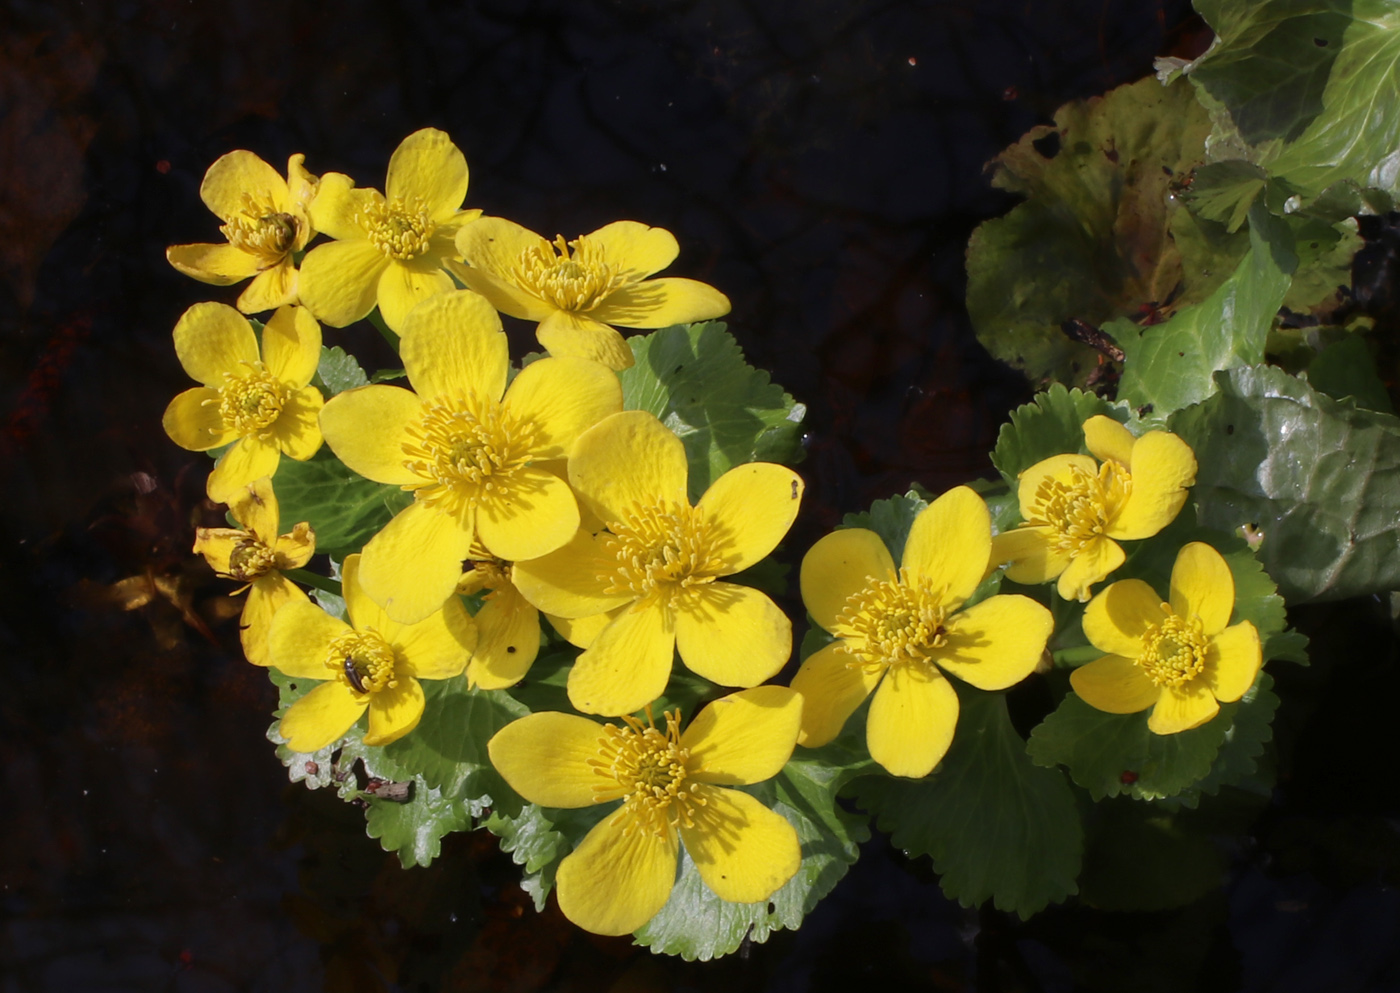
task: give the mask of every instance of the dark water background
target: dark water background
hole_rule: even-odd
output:
[[[276,698],[264,676],[241,660],[225,585],[188,554],[194,526],[221,519],[202,497],[207,460],[174,447],[158,426],[168,399],[189,385],[172,352],[170,329],[189,304],[238,294],[182,278],[163,261],[166,244],[217,240],[217,223],[196,196],[203,170],[224,151],[249,148],[280,169],[299,150],[314,173],[338,170],[380,188],[389,154],[407,133],[428,125],[449,131],[472,165],[468,206],[568,237],[624,217],[670,228],[683,247],[672,273],[708,280],[733,299],[730,326],[750,358],[809,407],[808,499],[790,546],[800,550],[849,512],[918,481],[935,491],[983,474],[1001,418],[1031,390],[975,344],[963,308],[963,250],[973,226],[1012,204],[986,183],[981,164],[1063,103],[1143,76],[1156,54],[1195,54],[1210,37],[1181,0],[811,0],[807,2],[304,2],[284,4],[109,0],[52,4],[2,0],[0,14],[0,752],[0,991],[847,989],[857,984],[944,990],[1400,990],[1394,742],[1395,640],[1379,604],[1355,603],[1300,612],[1298,622],[1322,643],[1313,669],[1280,671],[1280,788],[1246,843],[1233,845],[1227,886],[1181,910],[1113,915],[1070,904],[1024,922],[992,910],[964,910],[942,898],[926,860],[907,861],[881,839],[803,928],[718,963],[689,965],[576,931],[552,908],[537,916],[489,836],[453,836],[432,868],[404,871],[365,834],[359,810],[288,784],[264,736]],[[369,366],[393,364],[373,331],[326,331]],[[1384,291],[1390,272],[1378,254],[1371,281]]]

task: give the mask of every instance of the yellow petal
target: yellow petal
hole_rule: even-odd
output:
[[[390,260],[365,237],[352,240],[327,242],[310,249],[302,261],[299,278],[299,295],[301,303],[310,309],[321,322],[336,327],[344,327],[366,317],[377,304],[380,274],[390,265]]]
[[[298,522],[288,534],[278,536],[273,544],[276,568],[283,570],[303,567],[315,553],[315,535],[308,522]]]
[[[890,667],[871,704],[867,724],[867,742],[871,757],[893,775],[918,778],[930,773],[946,752],[953,738],[959,711],[958,699],[948,680],[930,664],[903,664]]]
[[[303,753],[315,752],[337,741],[353,726],[365,709],[366,703],[359,699],[349,687],[337,680],[320,684],[293,703],[281,720],[279,731],[293,751]]]
[[[569,481],[587,506],[605,522],[620,522],[634,506],[651,507],[667,503],[689,506],[687,491],[688,464],[683,443],[650,412],[636,410],[621,412],[607,417],[579,436],[568,463]]]
[[[1018,480],[1018,498],[1022,519],[1032,521],[1038,514],[1039,506],[1036,495],[1043,482],[1054,479],[1067,484],[1072,478],[1072,469],[1077,468],[1090,476],[1097,476],[1098,467],[1093,459],[1088,456],[1076,454],[1067,454],[1050,457],[1035,464],[1021,473]]]
[[[395,685],[388,686],[370,695],[368,702],[369,714],[368,729],[363,738],[365,744],[379,746],[390,744],[411,732],[420,722],[425,706],[425,698],[421,685],[414,677],[398,674]]]
[[[383,607],[364,591],[360,575],[360,566],[364,556],[360,553],[347,555],[341,564],[341,591],[346,609],[346,615],[353,628],[360,631],[374,629],[388,640],[404,626],[389,618]]]
[[[731,304],[727,297],[710,285],[694,280],[676,277],[668,277],[647,280],[624,286],[610,294],[587,314],[600,323],[638,329],[653,329],[717,318],[730,312]]]
[[[707,679],[725,686],[754,686],[775,675],[791,655],[791,622],[766,594],[751,588],[728,583],[717,582],[692,588],[689,595],[676,599],[674,619],[676,643],[681,659],[688,668]]]
[[[341,461],[356,473],[375,482],[402,485],[421,482],[420,478],[405,467],[404,445],[408,426],[420,422],[424,416],[424,405],[417,395],[403,388],[381,384],[374,384],[339,393],[326,402],[319,419],[326,442]]]
[[[465,670],[478,641],[478,627],[458,596],[449,596],[441,609],[416,624],[402,625],[390,640],[399,655],[417,678],[438,680],[452,678]]]
[[[471,266],[452,269],[467,286],[486,297],[498,310],[511,316],[530,321],[542,321],[557,309],[516,284],[512,275],[522,257],[539,249],[552,255],[554,251],[540,235],[504,218],[484,216],[460,229],[456,237],[456,249]]]
[[[1223,702],[1236,702],[1253,684],[1262,664],[1262,652],[1258,633],[1252,623],[1245,621],[1225,629],[1211,638],[1205,662],[1205,676],[1215,698]]]
[[[440,396],[474,396],[489,403],[499,401],[505,388],[509,369],[508,343],[498,315],[482,297],[470,291],[464,290],[440,294],[418,308],[403,324],[400,352],[409,380],[421,397],[430,402]]]
[[[515,586],[527,600],[546,613],[566,618],[585,618],[604,613],[629,602],[635,598],[629,594],[607,594],[608,581],[598,578],[616,567],[616,561],[602,554],[599,541],[587,532],[580,530],[575,533],[568,543],[553,553],[528,561],[517,561],[513,568],[512,576]]]
[[[842,650],[842,642],[835,642],[820,649],[805,660],[792,681],[792,688],[800,693],[804,700],[799,743],[807,747],[818,747],[828,743],[840,733],[847,720],[880,682],[883,671],[849,666],[853,656]]]
[[[991,561],[1009,563],[1005,575],[1014,582],[1026,585],[1037,585],[1059,576],[1068,566],[1071,560],[1069,555],[1051,544],[1049,527],[1042,526],[1022,526],[995,536],[992,541]]]
[[[569,643],[580,648],[588,648],[596,638],[612,621],[617,611],[612,611],[579,618],[567,618],[552,614],[545,614],[554,630]]]
[[[696,780],[719,785],[747,785],[761,782],[778,774],[791,756],[802,722],[803,698],[799,692],[786,687],[767,685],[739,691],[712,702],[699,712],[682,735],[681,747],[689,750],[688,767]]]
[[[274,617],[280,609],[294,602],[309,602],[307,595],[279,573],[274,572],[259,578],[250,586],[240,620],[240,641],[248,661],[255,665],[267,667],[273,664],[269,640]]]
[[[979,585],[986,574],[991,552],[990,516],[984,500],[967,486],[958,486],[946,492],[921,511],[912,524],[904,550],[901,566],[911,580],[926,579],[935,590],[943,591],[942,604],[952,609],[962,603]]]
[[[419,304],[439,295],[457,292],[451,278],[439,268],[439,260],[425,256],[407,263],[392,259],[379,276],[376,299],[384,323],[392,330],[401,331],[410,312]]]
[[[173,399],[163,415],[162,424],[168,436],[178,445],[190,451],[206,451],[228,443],[238,437],[234,429],[225,425],[220,412],[218,390],[201,386],[184,391]]]
[[[259,258],[233,245],[225,244],[194,244],[169,246],[166,250],[167,260],[181,273],[211,285],[231,285],[256,274],[259,270],[261,262]]]
[[[574,924],[598,935],[622,935],[637,930],[659,912],[667,901],[675,879],[679,842],[673,829],[660,836],[646,830],[623,831],[628,813],[625,809],[597,824],[572,853],[560,863],[556,882],[560,910]]]
[[[401,199],[410,205],[419,202],[436,223],[447,219],[461,207],[466,195],[469,179],[467,161],[446,132],[426,127],[411,134],[402,141],[391,157],[388,168],[385,193],[390,200]]]
[[[536,658],[540,643],[539,611],[525,600],[512,585],[493,591],[475,617],[479,638],[471,663],[468,677],[471,685],[489,689],[502,689],[514,685],[524,677]]]
[[[1098,537],[1091,540],[1074,555],[1070,563],[1059,577],[1057,587],[1060,597],[1068,601],[1076,600],[1082,602],[1088,601],[1092,594],[1092,585],[1101,581],[1125,561],[1125,553],[1117,543],[1107,538]]]
[[[232,553],[241,541],[247,537],[247,532],[241,529],[223,528],[201,528],[196,528],[196,538],[192,551],[203,556],[212,570],[221,577],[228,577],[230,573],[230,561]]]
[[[556,712],[537,712],[512,722],[497,732],[488,742],[488,753],[495,768],[512,788],[529,802],[547,807],[562,808],[589,807],[595,802],[596,788],[605,782],[588,762],[599,758],[604,735],[602,726],[584,717]]]
[[[234,150],[220,157],[207,170],[200,188],[200,197],[212,212],[225,221],[245,213],[245,194],[256,197],[260,194],[269,197],[273,206],[284,209],[288,204],[288,191],[286,182],[275,169],[255,154],[246,150]]]
[[[636,605],[622,612],[577,659],[569,674],[567,688],[570,701],[578,711],[612,716],[633,713],[660,697],[669,679],[675,644],[675,633],[670,612],[659,602]]]
[[[299,461],[307,461],[321,448],[323,437],[318,417],[324,405],[324,399],[316,387],[308,385],[292,393],[288,398],[277,420],[272,427],[272,436],[278,448],[290,457]]]
[[[257,314],[286,305],[297,303],[298,272],[289,256],[276,266],[258,272],[236,300],[237,310],[245,314]]]
[[[1218,713],[1219,707],[1205,680],[1196,679],[1178,688],[1163,687],[1157,702],[1148,719],[1148,729],[1160,735],[1172,734],[1197,727],[1209,721]]]
[[[1129,579],[1113,583],[1090,601],[1083,616],[1082,626],[1086,637],[1097,648],[1105,652],[1135,658],[1143,652],[1143,638],[1149,626],[1161,623],[1166,616],[1161,597],[1143,580]]]
[[[241,489],[257,479],[274,475],[281,457],[277,445],[252,436],[242,438],[223,454],[207,481],[207,492],[210,498],[217,503],[227,503],[236,497]]]
[[[1234,608],[1235,592],[1232,573],[1220,553],[1209,545],[1202,542],[1190,542],[1179,550],[1171,573],[1170,602],[1174,611],[1184,618],[1196,617],[1201,620],[1204,634],[1209,638],[1225,630]]]
[[[947,644],[935,654],[934,660],[939,667],[980,689],[992,691],[1005,689],[1019,682],[1032,672],[1041,659],[1054,626],[1053,618],[1049,610],[1027,597],[1019,595],[996,595],[953,615],[947,620]]]
[[[479,294],[501,313],[525,320],[536,322],[542,321],[554,312],[557,308],[484,268],[459,264],[450,259],[444,259],[444,265],[466,288]],[[458,235],[459,252],[463,236],[464,229]]]
[[[1104,415],[1097,415],[1084,422],[1083,427],[1086,447],[1100,462],[1115,461],[1125,468],[1130,467],[1133,447],[1137,439],[1120,423]]]
[[[562,310],[552,310],[540,323],[536,331],[537,340],[552,356],[581,358],[599,362],[615,370],[625,370],[635,363],[635,356],[623,337],[613,328],[586,315]]]
[[[355,190],[353,180],[341,173],[327,173],[321,177],[316,194],[309,207],[310,219],[315,229],[337,240],[359,240],[367,238],[367,234],[357,218],[363,214],[364,208],[383,196],[371,189]]]
[[[472,540],[472,531],[454,517],[418,501],[403,510],[365,546],[360,566],[360,582],[366,594],[382,606],[390,617],[402,624],[414,624],[440,609],[449,596],[453,594]]]
[[[736,573],[756,564],[768,555],[786,535],[796,517],[804,489],[802,478],[786,467],[769,463],[755,462],[735,466],[713,482],[698,504],[710,525],[717,551],[724,561],[723,576]]]
[[[579,529],[579,512],[573,492],[564,480],[545,469],[532,465],[514,471],[504,484],[478,502],[476,514],[477,536],[494,557],[509,561],[529,560],[554,552],[566,544]]]
[[[262,350],[265,367],[277,380],[297,388],[308,386],[316,372],[320,359],[322,337],[320,328],[308,309],[300,307],[287,306],[278,308],[263,328]]]
[[[833,632],[838,617],[850,597],[864,590],[871,580],[892,581],[897,577],[893,559],[882,539],[872,531],[859,528],[849,528],[831,532],[811,547],[803,558],[800,571],[800,587],[803,600],[814,621],[824,630]]]
[[[622,411],[621,382],[612,370],[596,362],[571,358],[545,358],[525,366],[512,382],[504,400],[505,406],[536,428],[536,459],[564,459],[580,434],[609,415]]]
[[[322,680],[328,678],[329,671],[325,665],[330,643],[336,638],[351,631],[350,626],[308,601],[289,603],[275,615],[269,637],[269,648],[273,666],[288,676]]]
[[[1074,691],[1093,708],[1109,713],[1124,714],[1137,713],[1156,703],[1162,692],[1141,669],[1133,658],[1116,655],[1108,655],[1070,671],[1070,680]]]
[[[706,885],[723,900],[738,903],[753,903],[766,900],[796,874],[801,862],[800,843],[791,823],[750,795],[729,789],[701,786],[694,793],[706,803],[695,810],[692,825],[682,824],[679,829],[682,841]]]
[[[1178,437],[1167,432],[1153,431],[1139,438],[1133,448],[1131,470],[1132,488],[1117,518],[1109,523],[1108,536],[1133,541],[1152,536],[1174,520],[1187,498],[1186,488],[1194,484],[1197,470],[1196,460],[1190,447]]]
[[[626,220],[609,223],[583,237],[600,250],[610,265],[616,267],[617,273],[630,282],[640,280],[669,266],[679,254],[679,246],[674,236],[663,228],[649,226],[640,222]]]
[[[246,376],[259,357],[257,341],[251,326],[246,319],[233,308],[219,303],[206,302],[193,305],[182,314],[173,332],[175,350],[186,373],[203,385],[218,389],[225,384],[225,372],[238,377]]]

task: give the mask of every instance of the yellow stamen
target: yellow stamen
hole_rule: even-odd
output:
[[[229,243],[260,259],[259,268],[265,270],[280,264],[295,247],[300,231],[300,223],[296,216],[278,209],[269,196],[259,198],[246,192],[242,196],[242,208],[240,214],[227,218],[221,229]]]
[[[1051,546],[1074,555],[1093,539],[1103,536],[1124,505],[1131,491],[1131,476],[1124,467],[1111,460],[1102,464],[1097,474],[1091,474],[1076,466],[1070,466],[1070,479],[1068,483],[1048,477],[1041,482],[1036,492],[1029,525],[1049,526]]]
[[[898,581],[871,580],[865,588],[849,597],[836,622],[835,631],[842,639],[842,648],[853,657],[848,666],[874,672],[891,665],[924,662],[946,645],[947,633],[944,625],[947,613],[942,591],[934,589],[926,578],[913,583],[902,569]]]
[[[1171,612],[1170,604],[1162,604],[1168,615],[1161,622],[1149,625],[1143,636],[1143,649],[1136,662],[1155,685],[1178,687],[1192,680],[1204,671],[1210,641],[1204,634],[1201,620],[1197,617],[1182,617]]]
[[[508,274],[508,278],[534,295],[565,311],[579,312],[588,310],[629,280],[606,259],[603,248],[583,237],[567,243],[561,234],[552,244],[543,241],[523,251]]]
[[[395,652],[379,634],[372,631],[350,631],[331,640],[324,664],[334,677],[357,693],[370,694],[397,686]]]
[[[602,550],[617,563],[612,573],[599,577],[608,584],[608,594],[629,593],[644,601],[652,598],[670,596],[694,585],[709,583],[722,573],[724,562],[717,549],[715,530],[699,508],[668,501],[649,506],[635,505],[620,521],[609,524],[609,531],[600,535]]]
[[[624,804],[617,816],[622,821],[625,833],[642,830],[663,838],[672,828],[693,826],[694,808],[705,804],[704,798],[694,795],[688,769],[689,751],[680,745],[680,714],[679,710],[665,713],[667,728],[664,734],[652,725],[648,711],[648,726],[631,717],[623,717],[626,729],[610,724],[603,727],[603,735],[598,739],[599,757],[587,763],[604,782],[594,785],[595,804],[625,798]]]
[[[219,391],[218,404],[222,421],[242,436],[263,434],[280,416],[288,394],[286,386],[266,371],[261,361],[244,363],[250,371],[241,377],[227,372],[223,374],[225,384]]]
[[[409,201],[397,197],[390,201],[377,197],[358,211],[355,220],[366,232],[371,243],[388,257],[402,261],[411,259],[429,252],[431,237],[436,227],[422,199],[416,197]]]
[[[407,429],[408,439],[402,446],[405,467],[423,481],[406,485],[422,501],[455,512],[486,497],[499,496],[519,485],[518,470],[529,464],[538,445],[536,425],[521,419],[497,401],[462,395],[438,397],[426,405],[423,420]]]
[[[242,582],[251,582],[271,572],[275,566],[275,552],[268,546],[251,534],[238,539],[229,557],[229,577]]]

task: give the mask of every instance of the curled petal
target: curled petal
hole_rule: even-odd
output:
[[[1006,576],[1011,581],[1025,585],[1037,585],[1055,578],[1062,574],[1071,561],[1070,555],[1052,544],[1050,537],[1051,529],[1045,526],[1021,526],[993,537],[990,561],[1007,563]]]
[[[309,207],[310,218],[315,229],[337,240],[350,240],[365,239],[368,235],[357,218],[363,215],[364,208],[382,196],[375,190],[355,190],[353,180],[341,173],[327,173],[321,178],[317,192]]]
[[[181,273],[211,285],[231,285],[256,274],[260,267],[260,259],[231,244],[194,244],[169,246],[166,250],[167,260]]]
[[[277,499],[269,479],[259,479],[251,483],[228,505],[233,518],[268,544],[272,544],[280,530],[280,514]]]

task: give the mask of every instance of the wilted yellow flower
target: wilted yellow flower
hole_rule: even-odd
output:
[[[342,588],[349,624],[308,602],[288,604],[275,615],[269,642],[274,667],[289,676],[325,681],[291,704],[281,721],[280,732],[295,752],[314,752],[341,738],[368,708],[369,720],[364,742],[371,745],[387,745],[412,731],[420,721],[426,701],[419,679],[446,679],[463,673],[476,642],[476,627],[461,601],[453,596],[440,610],[412,625],[398,624],[365,595],[358,581],[360,555],[350,555],[342,564]]]
[[[1093,586],[1124,562],[1125,554],[1117,541],[1149,538],[1174,520],[1187,498],[1187,488],[1194,484],[1197,464],[1191,448],[1174,434],[1153,430],[1136,439],[1123,425],[1101,414],[1083,423],[1086,445],[1097,459],[1072,453],[1045,459],[1021,473],[1019,483],[1020,511],[1025,523],[994,538],[993,563],[1009,562],[1006,577],[1017,583],[1036,584],[1058,578],[1057,590],[1064,600],[1088,601]]]
[[[389,163],[385,194],[371,188],[355,188],[352,179],[338,172],[324,175],[311,214],[317,230],[337,240],[314,247],[301,262],[300,297],[322,322],[340,328],[366,317],[377,306],[386,325],[397,332],[412,306],[433,295],[455,289],[453,281],[442,268],[444,260],[457,254],[454,239],[462,225],[479,217],[480,210],[460,210],[468,188],[468,167],[464,157],[445,132],[429,128],[412,133],[398,146]]]
[[[293,254],[302,250],[316,234],[307,210],[316,193],[318,180],[303,168],[304,155],[296,154],[289,158],[287,180],[251,151],[237,150],[220,157],[209,168],[200,187],[201,200],[223,221],[221,229],[228,243],[177,245],[167,248],[167,260],[182,273],[213,285],[229,285],[254,277],[237,300],[238,310],[251,315],[297,301],[297,274]]]
[[[996,595],[960,610],[986,574],[991,544],[990,517],[983,499],[968,487],[956,487],[922,510],[911,526],[898,572],[883,540],[872,531],[856,528],[837,530],[817,542],[804,557],[801,569],[801,595],[815,623],[839,639],[809,656],[791,683],[805,698],[800,744],[815,748],[832,740],[871,691],[875,692],[867,720],[867,742],[871,756],[893,775],[924,777],[938,764],[952,742],[960,707],[958,697],[946,677],[949,673],[983,690],[1002,690],[1032,673],[1054,628],[1051,613],[1033,600],[1020,595]]]
[[[193,551],[202,555],[217,574],[245,584],[248,593],[240,619],[241,644],[249,661],[260,666],[272,665],[268,641],[273,617],[282,606],[292,602],[309,602],[306,593],[282,575],[282,571],[304,566],[315,552],[315,534],[308,522],[299,522],[289,534],[279,535],[280,521],[279,507],[269,478],[262,478],[243,488],[230,502],[229,512],[242,528],[198,528]]]
[[[667,715],[666,732],[627,717],[623,727],[556,712],[538,712],[509,724],[489,740],[490,759],[508,783],[528,801],[547,807],[572,808],[623,800],[616,812],[599,822],[557,868],[559,908],[573,923],[598,934],[619,935],[638,930],[665,905],[675,881],[680,843],[684,845],[707,887],[723,900],[747,904],[767,899],[795,874],[802,860],[799,839],[790,823],[748,794],[724,787],[756,784],[779,773],[792,753],[800,721],[802,698],[785,687],[764,686],[735,693],[709,704],[681,734],[679,711]]]
[[[248,485],[260,478],[274,476],[283,453],[302,461],[310,459],[322,445],[322,434],[317,420],[324,398],[310,383],[320,362],[321,329],[305,308],[280,306],[262,330],[262,350],[248,320],[231,307],[216,303],[199,303],[188,309],[173,330],[175,350],[186,373],[205,385],[182,392],[167,407],[162,422],[167,433],[180,447],[202,452],[234,442],[208,477],[207,492],[215,502],[229,503]]]
[[[679,253],[678,243],[668,231],[632,221],[617,221],[568,243],[559,235],[553,243],[513,222],[497,217],[485,217],[460,231],[456,246],[469,265],[449,267],[465,285],[482,294],[504,314],[538,323],[537,338],[551,355],[588,357],[620,370],[630,367],[635,359],[623,338],[611,325],[639,329],[659,328],[722,316],[730,311],[730,300],[708,284],[679,277],[646,278],[671,264]]]
[[[1162,736],[1201,726],[1218,714],[1218,702],[1236,702],[1252,686],[1263,661],[1258,632],[1249,620],[1228,626],[1235,604],[1233,576],[1220,553],[1205,543],[1193,542],[1180,549],[1171,575],[1169,602],[1164,602],[1148,584],[1134,578],[1113,583],[1087,605],[1083,619],[1084,634],[1095,647],[1110,654],[1070,672],[1074,692],[1096,709],[1119,714],[1135,713],[1153,707],[1147,727]]]
[[[775,675],[791,652],[791,621],[765,594],[748,586],[716,581],[754,565],[768,555],[787,532],[797,513],[803,488],[800,476],[783,466],[754,462],[734,467],[716,480],[693,508],[687,494],[688,465],[683,443],[649,412],[625,411],[603,420],[580,436],[567,462],[569,479],[580,499],[607,527],[596,536],[582,529],[559,551],[514,565],[514,581],[523,595],[543,611],[568,620],[612,614],[606,625],[584,626],[592,638],[569,672],[568,692],[571,703],[582,712],[615,715],[635,712],[661,695],[669,678],[675,651],[690,670],[725,686],[753,686]],[[583,628],[567,635],[577,640]]]

